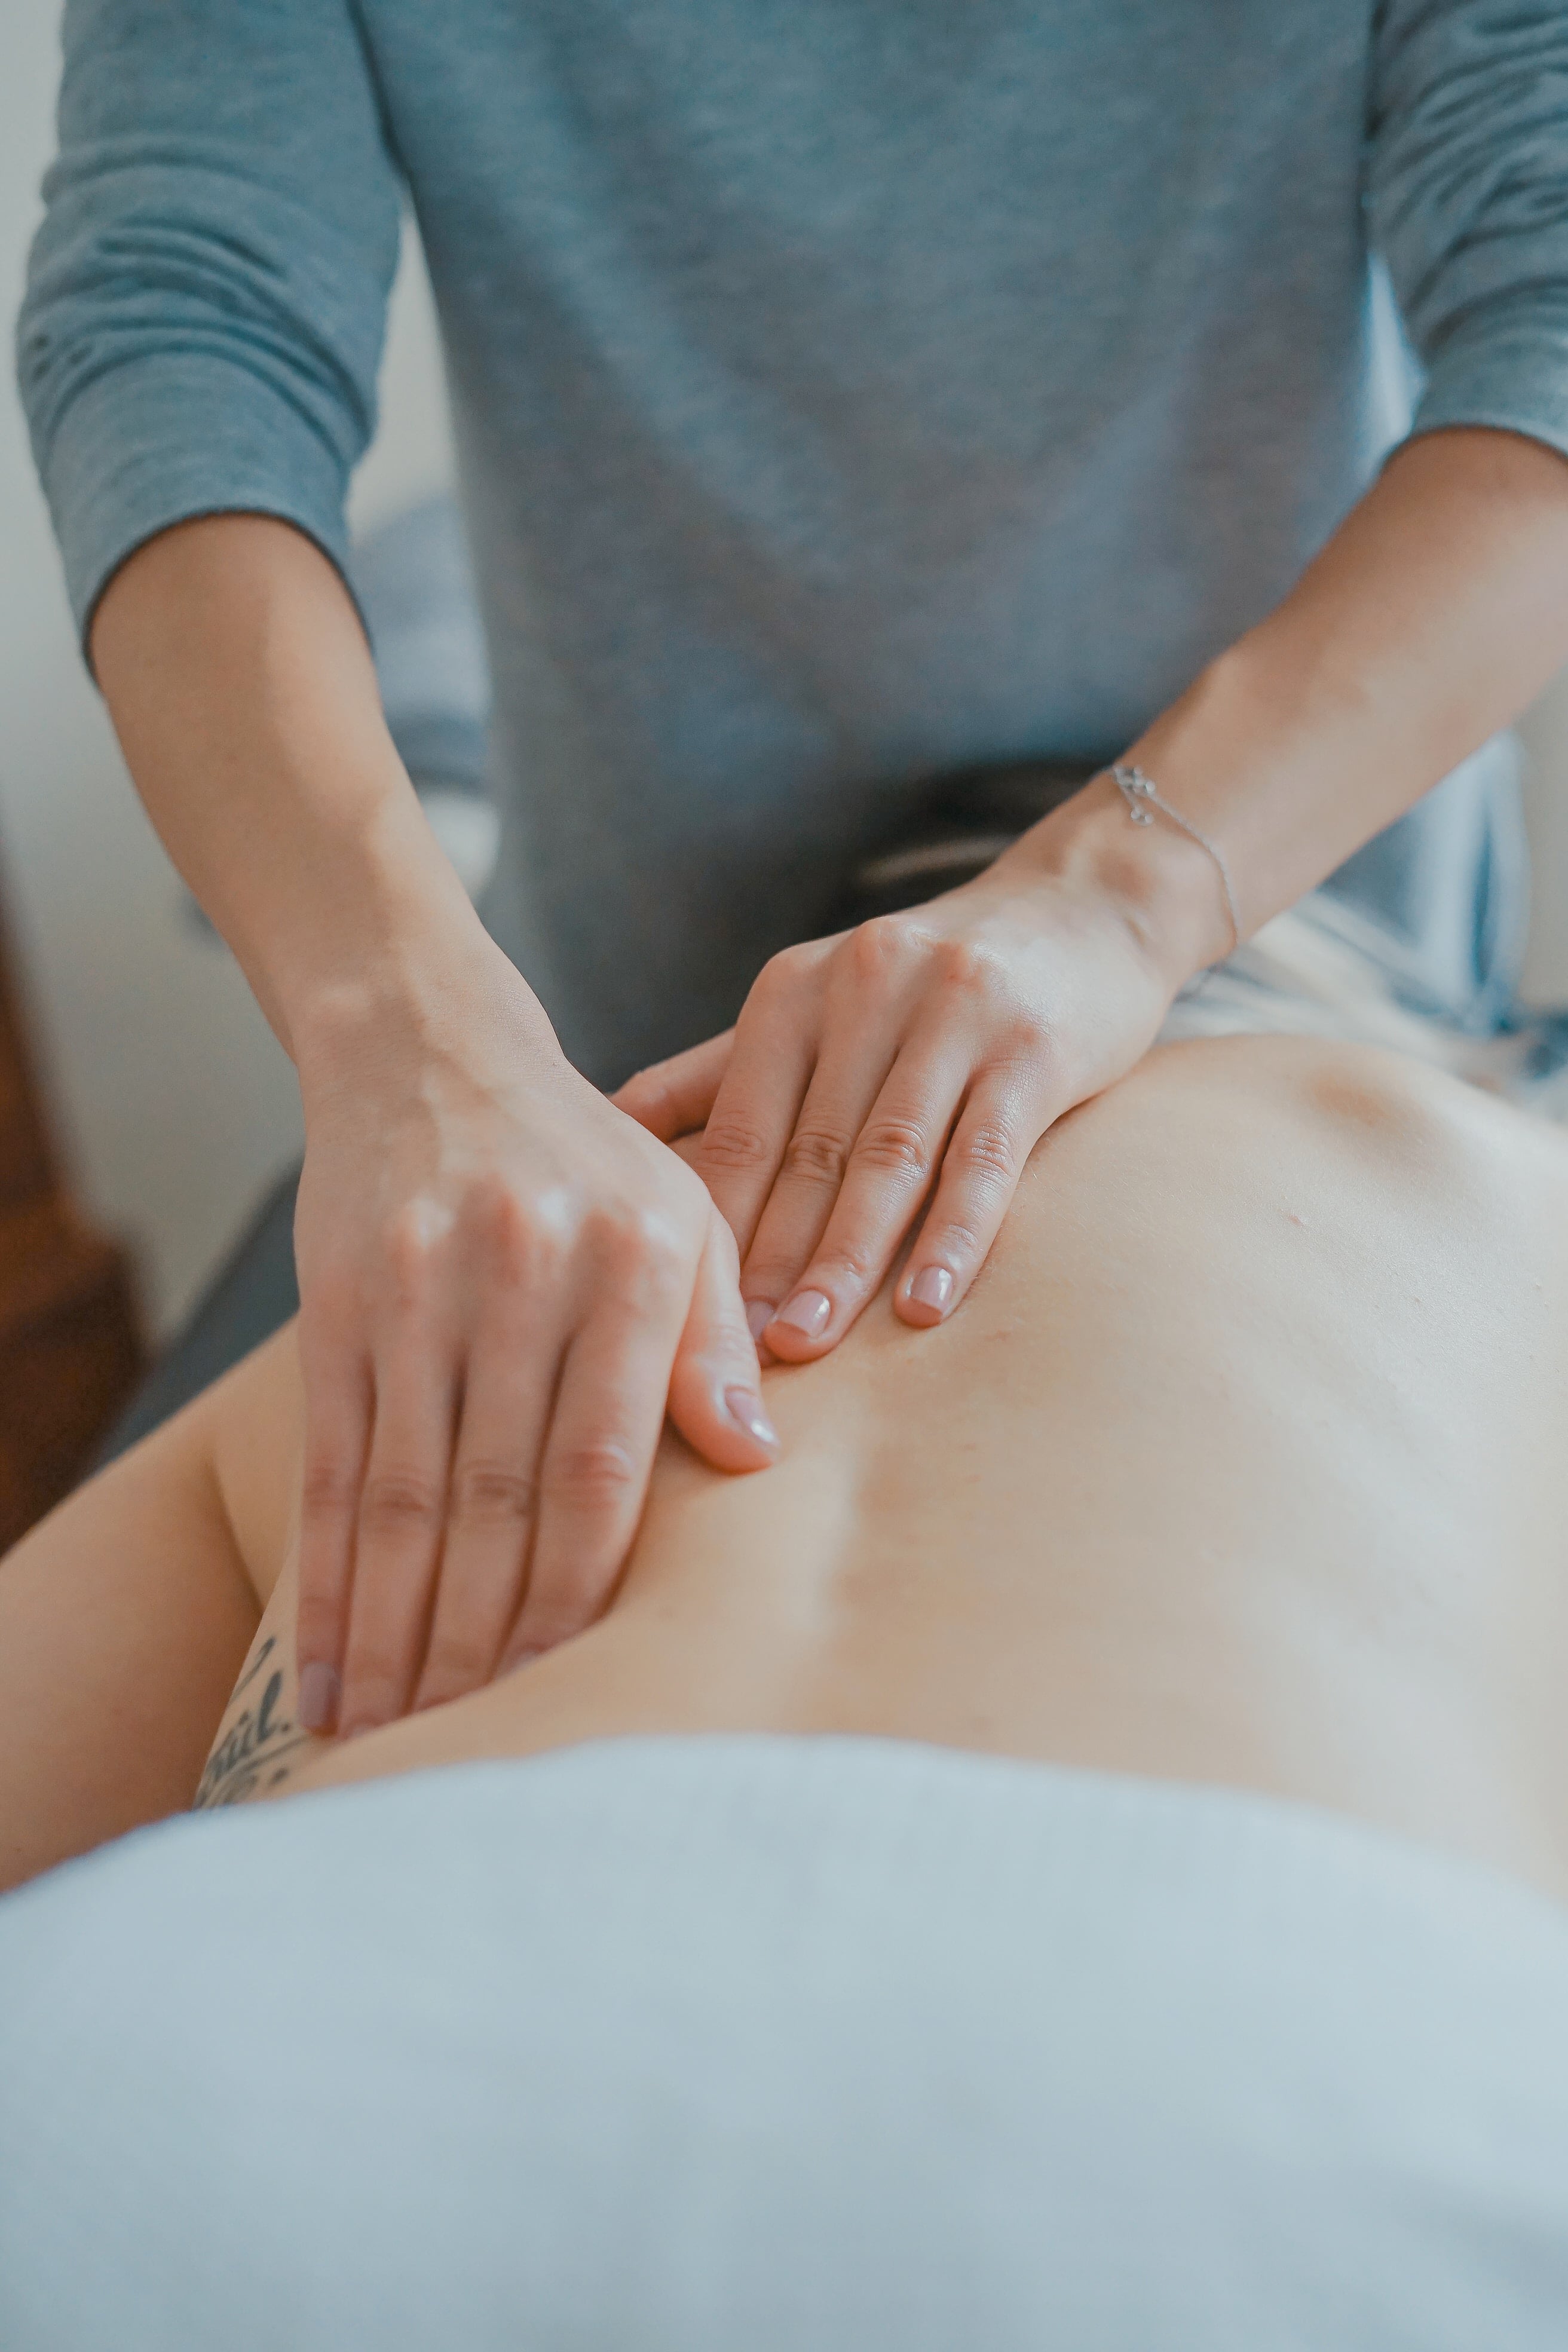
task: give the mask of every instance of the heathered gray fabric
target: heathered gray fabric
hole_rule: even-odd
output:
[[[8,2352],[1562,2352],[1568,2323],[1568,1915],[1507,1880],[1324,1814],[1268,1800],[868,1740],[721,1738],[607,1742],[530,1760],[450,1769],[154,1828],[0,1901],[0,2334]]]
[[[495,689],[493,758],[509,827],[488,914],[586,1066],[605,1076],[724,1020],[763,955],[820,918],[850,857],[906,815],[933,772],[1047,752],[1110,753],[1291,583],[1402,430],[1369,366],[1368,241],[1383,251],[1427,378],[1416,427],[1492,423],[1568,449],[1568,11],[1543,0],[68,0],[61,142],[19,332],[22,381],[79,617],[127,551],[182,515],[250,507],[290,517],[342,562],[343,485],[372,429],[384,301],[396,256],[400,174],[416,207],[440,307]],[[1422,821],[1467,906],[1510,788],[1494,777]],[[1394,856],[1394,882],[1436,854],[1416,841]]]

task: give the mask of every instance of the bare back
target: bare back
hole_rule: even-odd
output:
[[[1231,1039],[1167,1047],[1043,1140],[988,1268],[963,1311],[936,1333],[910,1332],[879,1302],[832,1358],[765,1376],[785,1458],[758,1477],[723,1479],[668,1440],[620,1597],[597,1627],[482,1693],[345,1744],[292,1740],[291,1573],[281,1577],[209,1767],[206,1796],[282,1791],[636,1732],[856,1731],[1177,1779],[1229,1782],[1338,1808],[1490,1860],[1568,1897],[1568,1754],[1558,1693],[1568,1661],[1568,1147],[1555,1132],[1443,1077],[1377,1054],[1293,1040]],[[276,1769],[256,1769],[255,1713],[267,1688]]]

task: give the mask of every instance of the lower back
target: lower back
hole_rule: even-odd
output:
[[[1237,1784],[1337,1807],[1481,1855],[1568,1895],[1568,1772],[1555,1701],[1568,1642],[1560,1430],[1568,1377],[1563,1145],[1556,1136],[1452,1083],[1377,1056],[1291,1041],[1231,1040],[1172,1047],[1055,1129],[1037,1150],[993,1259],[963,1309],[936,1333],[910,1331],[880,1298],[833,1358],[765,1376],[785,1456],[759,1477],[722,1479],[668,1439],[620,1598],[591,1632],[474,1696],[321,1753],[291,1788],[635,1733],[854,1731],[1175,1779]]]

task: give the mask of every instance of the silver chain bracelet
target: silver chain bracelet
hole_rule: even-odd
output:
[[[1228,867],[1216,844],[1166,801],[1156,784],[1138,766],[1114,763],[1109,772],[1124,798],[1131,822],[1145,825],[1153,823],[1152,809],[1157,809],[1208,854],[1218,872],[1233,931],[1232,953],[1241,946],[1241,924]]]

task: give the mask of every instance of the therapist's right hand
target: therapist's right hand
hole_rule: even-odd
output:
[[[299,1623],[301,1715],[309,1727],[356,1733],[469,1690],[585,1628],[606,1605],[635,1534],[666,1412],[696,1451],[720,1470],[750,1472],[776,1457],[739,1290],[735,1244],[698,1175],[571,1068],[516,970],[486,940],[466,964],[387,1007],[344,997],[300,1057],[308,1145],[296,1222],[306,1414]]]

